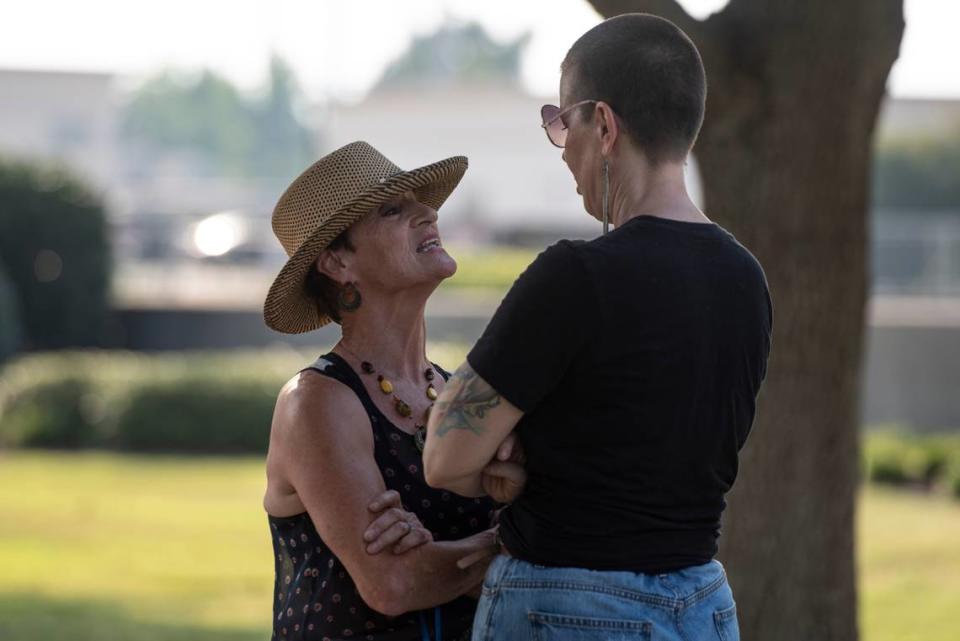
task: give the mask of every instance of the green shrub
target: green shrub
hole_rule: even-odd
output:
[[[119,448],[136,451],[219,453],[261,453],[267,450],[270,424],[277,394],[283,381],[239,382],[183,380],[136,388],[132,391],[128,406],[119,419],[117,430]]]
[[[914,435],[899,431],[887,431],[867,433],[864,443],[864,463],[868,480],[881,483],[922,485],[929,487],[945,482],[949,487],[960,473],[960,435]]]
[[[956,458],[951,464],[946,473],[946,480],[947,490],[951,496],[957,499],[960,499],[960,458]]]
[[[925,482],[928,467],[926,453],[915,441],[894,433],[878,433],[870,436],[865,443],[864,450],[867,478],[874,482],[896,484],[921,483]]]
[[[250,352],[224,355],[176,354],[149,356],[140,353],[96,351],[47,353],[25,356],[11,363],[0,380],[0,444],[8,446],[69,448],[94,447],[143,451],[247,452],[263,451],[277,392],[287,378],[310,360],[293,352]]]
[[[106,219],[102,204],[88,188],[62,170],[35,167],[27,164],[0,162],[0,261],[17,293],[24,349],[40,350],[105,344],[105,332],[108,310],[110,259]]]
[[[126,389],[135,379],[135,362],[126,354],[114,358],[94,352],[66,352],[25,355],[10,363],[0,378],[0,446],[79,448],[111,443],[117,413],[121,411]]]
[[[928,437],[930,448],[936,452],[937,459],[940,463],[940,478],[943,482],[947,491],[954,497],[960,499],[960,434],[952,434]]]
[[[952,453],[950,448],[947,443],[933,438],[928,438],[921,441],[920,446],[924,452],[923,480],[928,484],[932,484],[938,481],[944,477],[950,464]]]
[[[168,353],[160,355],[100,350],[30,354],[12,361],[0,377],[0,447],[88,448],[92,447],[146,452],[265,453],[273,410],[279,390],[285,382],[324,349],[302,353],[292,350],[273,350],[206,353]],[[439,344],[430,346],[430,357],[451,370],[463,360],[465,346]]]
[[[92,426],[85,420],[81,410],[81,401],[89,388],[84,382],[68,378],[35,389],[26,403],[20,404],[18,412],[14,412],[4,420],[4,430],[12,441],[26,446],[41,447],[74,448],[93,445],[97,442],[92,433]]]
[[[290,350],[215,354],[180,354],[148,355],[126,352],[88,351],[29,355],[13,362],[0,380],[0,442],[8,446],[97,447],[137,451],[218,452],[265,452],[275,397],[285,381],[313,358]]]

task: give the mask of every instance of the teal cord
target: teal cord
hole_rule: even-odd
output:
[[[429,629],[427,624],[426,619],[422,611],[418,613],[418,617],[420,622],[421,630],[421,637],[422,641],[431,641],[430,636]]]
[[[434,608],[435,620],[435,641],[442,641],[442,616],[440,607]],[[431,641],[430,633],[426,618],[422,610],[418,614],[421,630],[421,637],[422,641]]]

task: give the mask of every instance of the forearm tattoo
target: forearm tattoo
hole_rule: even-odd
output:
[[[500,405],[501,396],[476,374],[466,362],[453,375],[451,380],[460,385],[453,399],[449,401],[436,401],[436,409],[443,413],[436,432],[437,436],[441,437],[453,430],[467,430],[479,436],[487,429],[482,425],[482,421],[490,410]]]

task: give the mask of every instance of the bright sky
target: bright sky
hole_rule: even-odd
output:
[[[530,30],[532,37],[523,62],[523,78],[531,92],[555,96],[560,62],[570,43],[600,19],[585,0],[220,0],[168,0],[148,3],[131,0],[26,0],[5,2],[0,23],[0,68],[107,71],[139,77],[165,67],[188,69],[212,68],[244,87],[254,87],[263,79],[271,50],[281,54],[293,67],[310,99],[357,98],[376,80],[384,67],[405,49],[413,35],[427,33],[437,28],[446,18],[479,21],[498,40],[510,39]],[[960,2],[953,0],[905,0],[907,27],[899,58],[889,82],[894,96],[960,98],[960,74],[950,66],[960,59],[960,43],[955,26],[960,23]],[[682,0],[682,4],[698,18],[724,7],[726,0]]]

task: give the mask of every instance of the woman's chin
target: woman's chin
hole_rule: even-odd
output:
[[[454,275],[457,270],[457,263],[445,250],[439,248],[430,251],[429,253],[420,255],[427,262],[429,262],[428,270],[431,276],[440,280],[444,280]]]
[[[598,221],[602,221],[602,212],[595,208],[591,208],[591,207],[584,196],[583,203],[584,211],[592,218]]]
[[[440,250],[438,257],[438,270],[442,272],[442,278],[445,279],[452,277],[456,273],[458,266],[455,260],[444,250]]]
[[[584,210],[587,214],[596,219],[599,220],[599,217],[591,206],[591,204],[588,200],[586,195],[582,195],[582,202]]]

